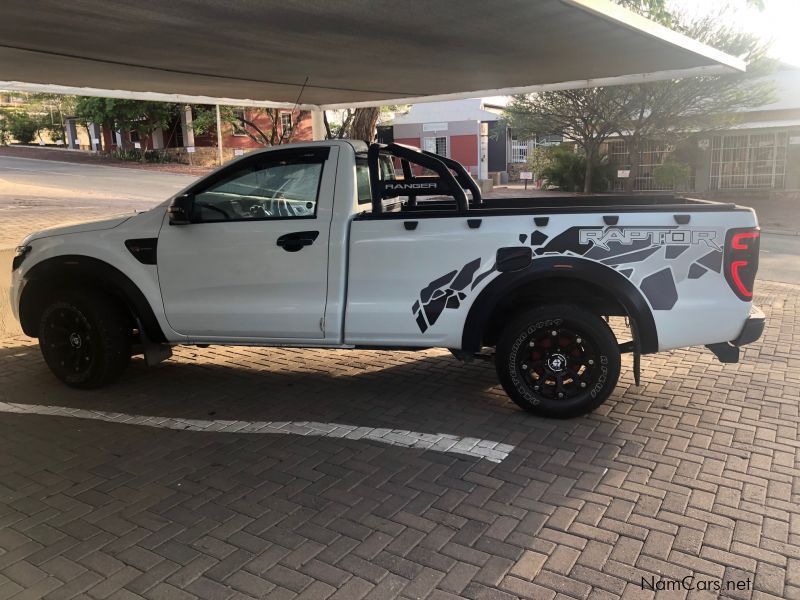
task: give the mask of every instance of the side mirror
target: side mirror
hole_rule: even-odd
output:
[[[173,199],[173,200],[168,208],[169,222],[170,225],[185,225],[191,223],[191,216],[193,200],[192,196],[188,194],[184,194]]]

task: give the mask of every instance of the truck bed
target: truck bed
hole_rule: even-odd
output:
[[[532,197],[484,198],[480,204],[469,203],[469,217],[496,216],[518,214],[552,214],[609,212],[614,213],[638,211],[636,212],[691,212],[751,210],[732,203],[724,203],[687,197],[682,195],[654,194],[622,195],[612,194],[600,194],[591,196],[567,195],[552,195]],[[382,214],[373,216],[380,218],[394,218],[437,217],[454,216],[457,206],[456,202],[451,198],[439,198],[420,200],[414,206],[405,201],[388,201]],[[359,218],[374,218],[370,213],[365,213]]]

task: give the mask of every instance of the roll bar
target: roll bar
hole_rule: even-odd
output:
[[[411,206],[416,205],[416,196],[443,194],[452,196],[456,201],[458,214],[467,214],[469,206],[464,188],[469,190],[473,198],[473,203],[480,205],[482,201],[479,188],[472,178],[459,162],[427,151],[422,151],[410,146],[395,143],[385,144],[374,143],[369,146],[368,161],[373,208],[373,214],[379,214],[383,211],[382,200],[386,198],[401,195],[407,195]],[[380,158],[381,154],[400,159],[404,177],[402,181],[386,181],[381,178],[380,167]],[[437,176],[414,176],[409,163],[416,164],[435,172]]]
[[[442,162],[456,173],[456,178],[460,185],[470,191],[473,199],[473,204],[480,206],[483,204],[480,188],[470,174],[465,169],[462,164],[452,159],[423,150],[423,154],[437,157]]]

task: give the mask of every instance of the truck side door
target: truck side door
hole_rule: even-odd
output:
[[[191,189],[191,223],[171,226],[165,218],[158,242],[158,274],[167,319],[173,330],[194,340],[264,340],[321,339],[327,292],[328,240],[332,209],[338,148],[333,147],[301,147],[269,151],[244,158],[213,174]]]

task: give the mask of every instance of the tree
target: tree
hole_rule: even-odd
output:
[[[587,168],[587,158],[585,154],[578,153],[571,144],[563,144],[558,146],[553,146],[543,149],[547,157],[547,163],[539,173],[539,177],[545,179],[548,187],[553,187],[570,192],[579,192],[586,189],[585,181]],[[615,169],[608,161],[607,156],[599,156],[592,167],[590,191],[595,192],[605,191],[610,183]]]
[[[526,167],[533,175],[534,179],[542,179],[542,174],[552,163],[552,146],[539,146],[530,151],[526,163]]]
[[[404,106],[398,105],[388,105],[380,107],[369,107],[344,110],[340,123],[331,123],[328,118],[327,112],[322,113],[326,132],[326,139],[355,139],[370,142],[375,141],[378,123],[383,119],[399,111]]]
[[[591,173],[601,145],[610,136],[616,134],[628,140],[630,170],[637,171],[642,146],[646,140],[664,141],[675,144],[698,132],[716,129],[729,122],[738,109],[757,106],[770,101],[769,84],[756,83],[757,78],[769,71],[770,63],[765,57],[766,47],[755,37],[724,26],[725,19],[718,14],[690,21],[669,11],[664,0],[617,0],[623,6],[726,52],[742,57],[748,64],[747,73],[578,90],[557,91],[514,97],[506,110],[506,120],[513,129],[527,136],[544,133],[561,133],[580,147],[587,157],[586,165],[585,192],[592,190]],[[627,191],[633,190],[635,177],[629,177],[625,183]],[[758,0],[749,0],[751,5],[758,6]]]
[[[66,132],[65,121],[66,117],[74,115],[78,97],[73,95],[42,93],[29,93],[27,97],[27,104],[29,112],[37,114],[40,125],[40,131],[47,131],[53,140],[66,141]]]
[[[108,125],[113,128],[136,132],[142,140],[140,152],[141,160],[145,160],[146,146],[144,139],[152,136],[157,129],[168,127],[177,115],[177,104],[170,103],[94,97],[82,97],[77,102],[75,108],[75,114],[86,122]]]
[[[8,144],[11,136],[9,128],[9,121],[7,116],[8,112],[0,109],[0,147]]]
[[[40,123],[36,118],[23,111],[13,111],[6,114],[6,118],[8,123],[7,128],[12,137],[18,142],[22,144],[29,144],[34,141],[36,135],[40,128]]]
[[[616,3],[651,20],[659,23],[670,28],[673,18],[673,14],[668,8],[666,0],[616,0]]]
[[[680,17],[670,17],[674,28],[691,37],[732,55],[743,58],[748,65],[745,73],[704,77],[696,77],[623,86],[615,101],[621,103],[615,119],[615,132],[627,142],[629,168],[633,173],[637,173],[644,144],[650,140],[666,143],[673,146],[699,133],[729,126],[737,119],[736,113],[742,109],[756,107],[772,101],[773,85],[761,78],[773,68],[773,62],[766,57],[767,46],[756,37],[719,24],[725,22],[718,14],[684,24]],[[636,179],[632,176],[625,180],[625,192],[633,192]]]
[[[229,125],[238,133],[242,133],[258,144],[268,147],[289,143],[294,139],[300,122],[307,115],[307,111],[293,110],[289,112],[282,109],[272,108],[250,108],[246,110],[227,106],[220,106],[220,120]],[[216,130],[216,107],[199,107],[193,117],[193,129],[195,133],[202,134]],[[289,115],[289,126],[285,128],[281,119],[281,115]],[[260,118],[266,115],[266,119]]]
[[[619,92],[613,88],[589,88],[513,96],[505,112],[505,120],[512,129],[521,136],[530,138],[538,134],[547,133],[561,133],[565,139],[572,141],[582,150],[586,158],[584,167],[583,190],[586,194],[593,190],[593,173],[599,159],[601,146],[617,129],[616,124],[621,117],[619,111],[624,109],[625,104],[619,101]]]
[[[668,159],[663,163],[655,167],[653,171],[653,176],[657,185],[674,188],[678,188],[687,182],[690,177],[690,166],[687,164]]]

